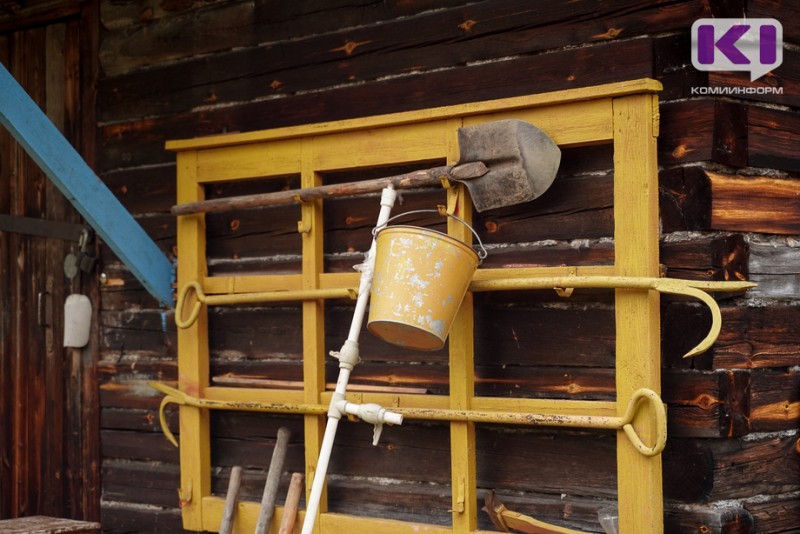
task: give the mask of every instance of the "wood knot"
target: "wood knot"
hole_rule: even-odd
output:
[[[458,27],[465,31],[470,31],[472,27],[478,22],[472,19],[469,19],[464,22],[458,25]]]
[[[283,83],[281,81],[277,80],[273,80],[270,85],[271,89],[275,90],[276,91],[282,87],[283,85]]]
[[[677,159],[681,159],[685,157],[689,153],[693,152],[693,149],[688,148],[686,144],[681,144],[676,147],[672,152],[672,156]]]
[[[230,223],[230,227],[232,231],[236,231],[239,229],[240,225],[240,221],[237,219],[232,219]]]
[[[346,53],[348,56],[352,54],[356,48],[363,45],[371,43],[373,41],[364,41],[358,42],[352,41],[348,41],[341,47],[330,50],[333,52],[337,52],[341,51]]]
[[[485,221],[484,226],[489,233],[494,233],[498,231],[499,226],[496,222],[492,221]]]

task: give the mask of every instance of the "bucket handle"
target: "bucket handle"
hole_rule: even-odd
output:
[[[390,217],[383,225],[377,226],[372,230],[373,236],[376,236],[378,232],[387,227],[389,222],[404,216],[412,214],[429,213],[437,213],[441,215],[453,218],[468,228],[472,233],[476,239],[481,250],[477,252],[480,262],[481,262],[489,255],[479,236],[473,227],[461,218],[453,214],[448,213],[442,209],[443,210],[425,209],[421,209],[419,210],[413,210]]]

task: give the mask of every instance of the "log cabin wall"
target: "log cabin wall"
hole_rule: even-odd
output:
[[[163,149],[166,140],[342,119],[653,77],[665,84],[660,97],[661,260],[668,277],[721,280],[745,278],[759,282],[758,290],[722,300],[723,332],[711,352],[689,361],[679,357],[704,334],[709,319],[701,308],[680,299],[662,297],[663,398],[669,405],[669,442],[664,454],[665,532],[795,533],[800,520],[800,445],[798,434],[800,370],[799,178],[800,168],[800,2],[764,0],[530,2],[517,0],[327,1],[100,1],[100,26],[96,172],[170,257],[175,255],[175,155]],[[152,299],[112,254],[102,248],[106,283],[100,286],[98,385],[101,405],[102,520],[105,532],[180,532],[178,453],[158,429],[159,395],[145,382],[177,380],[175,318]],[[549,294],[476,294],[476,388],[481,395],[613,399],[614,310],[608,294],[577,293],[568,301]],[[496,490],[512,509],[554,523],[598,533],[597,510],[614,502],[616,468],[612,433],[484,426],[477,427],[479,488]],[[535,204],[487,212],[474,219],[496,265],[550,265],[610,262],[612,151],[605,146],[566,150],[556,187]],[[334,456],[329,486],[331,510],[448,524],[450,507],[448,429],[443,425],[414,423],[385,435],[380,449],[371,449],[369,427],[345,423],[337,440],[349,453]],[[212,375],[220,379],[248,377],[301,380],[300,306],[217,307],[210,317]],[[213,272],[298,272],[301,259],[295,209],[208,216],[209,260]],[[752,84],[746,74],[703,73],[691,67],[689,29],[697,18],[742,16],[779,18],[784,27],[784,64]],[[245,466],[242,498],[259,500],[277,427],[287,423],[301,437],[302,424],[292,419],[241,414],[212,415],[212,457],[215,493],[224,494],[231,465]],[[360,366],[352,379],[368,385],[417,387],[433,393],[447,391],[447,354],[415,355],[388,349],[364,336],[364,353],[379,354]],[[344,271],[361,260],[377,200],[366,198],[326,203],[326,269]],[[352,308],[332,305],[326,309],[327,345],[339,348]],[[711,95],[696,88],[783,87],[783,94]],[[218,186],[209,194],[219,196],[297,185],[293,176],[281,184],[253,182],[246,189]],[[435,192],[405,193],[403,208],[428,207],[442,196]],[[302,438],[294,437],[286,470],[302,471]],[[355,460],[355,452],[379,462],[375,468]],[[353,179],[332,174],[328,181]]]

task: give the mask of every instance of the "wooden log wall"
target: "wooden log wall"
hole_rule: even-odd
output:
[[[662,298],[663,397],[669,405],[670,440],[663,457],[667,532],[740,533],[794,533],[800,521],[800,392],[800,287],[797,195],[800,172],[800,1],[745,1],[461,0],[282,2],[231,0],[101,0],[100,82],[97,88],[98,174],[169,256],[175,256],[175,220],[168,212],[175,199],[175,155],[163,149],[166,140],[319,122],[652,77],[663,83],[659,148],[662,261],[668,276],[720,280],[751,279],[762,284],[748,295],[721,296],[724,330],[711,352],[692,360],[679,357],[704,334],[709,319],[704,310],[682,299]],[[109,281],[101,287],[99,388],[101,405],[102,521],[106,532],[180,532],[178,454],[158,430],[158,396],[146,380],[176,380],[176,339],[173,315],[158,306],[107,249],[101,266]],[[476,392],[481,395],[599,399],[614,398],[614,309],[610,293],[583,291],[566,300],[544,293],[476,295]],[[563,525],[598,533],[597,511],[615,500],[614,438],[610,433],[478,426],[478,485],[483,490],[495,489],[512,509]],[[612,263],[612,155],[609,146],[567,149],[554,189],[535,203],[481,214],[474,221],[491,250],[487,266]],[[447,524],[450,507],[448,429],[443,425],[411,423],[385,433],[380,448],[370,446],[371,428],[344,424],[331,467],[331,510]],[[220,307],[210,313],[213,376],[301,380],[300,309],[296,305]],[[212,272],[299,272],[298,208],[289,207],[208,216],[209,260]],[[784,27],[784,65],[753,83],[743,73],[702,73],[691,67],[689,29],[697,18],[742,16],[779,18]],[[227,413],[212,414],[214,490],[223,496],[232,465],[245,466],[241,498],[258,501],[278,426],[286,424],[294,431],[281,490],[285,492],[289,472],[302,469],[302,425],[298,419]],[[364,363],[352,377],[355,384],[417,387],[436,394],[448,391],[446,353],[419,354],[392,348],[364,335]],[[326,202],[326,269],[348,271],[367,247],[376,198]],[[334,301],[326,308],[327,345],[337,349],[353,309]],[[292,187],[298,177],[208,189],[210,197]],[[783,94],[713,95],[695,88],[782,87]],[[441,199],[440,191],[404,193],[403,208],[428,207]],[[353,179],[331,174],[326,181]]]

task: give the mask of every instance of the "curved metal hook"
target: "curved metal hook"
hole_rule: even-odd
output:
[[[188,328],[194,324],[198,317],[201,309],[202,304],[205,300],[205,295],[200,284],[196,281],[192,281],[185,285],[181,290],[178,296],[175,312],[175,323],[179,328],[184,329]],[[197,299],[188,318],[184,321],[182,318],[186,300],[191,289],[194,289]]]
[[[177,448],[179,447],[178,442],[169,428],[167,421],[166,422],[165,408],[167,404],[174,403],[179,405],[186,404],[181,400],[169,395],[167,395],[162,399],[159,410],[159,418],[162,431],[170,442]]]
[[[666,411],[662,400],[658,394],[652,390],[646,388],[642,388],[634,392],[630,400],[625,414],[621,419],[622,428],[628,438],[637,450],[645,456],[650,457],[660,454],[665,449],[667,438],[667,424]],[[652,406],[655,417],[656,437],[655,444],[651,446],[646,445],[640,438],[632,424],[633,420],[643,400]]]
[[[688,358],[705,352],[714,344],[720,333],[722,321],[721,314],[718,304],[709,294],[702,290],[691,286],[684,281],[678,281],[675,279],[659,279],[656,284],[655,289],[663,293],[675,294],[687,296],[698,299],[708,307],[711,313],[712,323],[708,333],[698,344],[683,356],[683,358]]]

